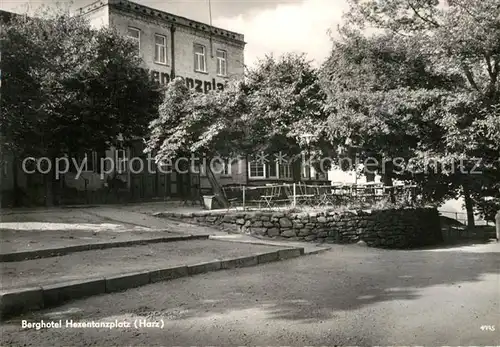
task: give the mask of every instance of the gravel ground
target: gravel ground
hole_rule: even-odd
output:
[[[500,340],[499,304],[500,300],[500,244],[437,250],[403,251],[388,251],[349,246],[335,246],[329,252],[256,267],[217,272],[155,284],[118,293],[80,300],[55,309],[43,311],[23,318],[29,322],[44,320],[64,320],[106,322],[117,320],[131,323],[130,327],[111,329],[104,328],[21,329],[21,319],[5,322],[1,328],[1,340],[5,346],[216,346],[259,346],[380,345],[477,345],[496,346]],[[131,324],[138,319],[151,323],[163,321],[163,328],[154,327],[137,329]],[[483,325],[495,326],[494,332],[479,328]]]
[[[0,230],[31,231],[63,231],[80,230],[100,232],[105,230],[113,231],[138,230],[136,231],[158,230],[162,229],[185,234],[198,234],[225,235],[226,233],[213,228],[199,226],[195,227],[191,224],[155,217],[149,214],[153,211],[160,211],[171,210],[187,212],[201,211],[201,208],[185,207],[174,207],[158,203],[153,204],[145,204],[114,206],[104,206],[75,209],[71,208],[65,209],[42,209],[23,212],[14,210],[0,211]]]
[[[0,253],[7,253],[25,251],[33,251],[42,249],[66,247],[71,246],[109,242],[118,242],[166,237],[180,235],[179,233],[148,230],[133,229],[131,230],[104,230],[100,231],[88,230],[38,230],[34,231],[20,230],[0,230],[0,237],[1,241],[0,248]]]
[[[137,246],[78,252],[62,256],[16,262],[1,263],[1,274],[2,280],[0,288],[28,287],[32,285],[54,283],[91,277],[100,277],[115,274],[172,266],[189,265],[221,258],[229,258],[275,251],[277,247],[208,240],[190,240]]]
[[[2,224],[7,223],[26,223],[28,222],[62,224],[88,224],[93,225],[109,223],[109,219],[101,218],[90,213],[91,208],[70,209],[47,209],[41,208],[37,210],[18,212],[16,210],[8,211],[2,210],[0,216]],[[123,224],[122,222],[115,225]]]

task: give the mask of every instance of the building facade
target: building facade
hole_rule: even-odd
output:
[[[161,84],[166,84],[177,77],[182,77],[188,87],[198,92],[205,93],[212,90],[222,90],[230,79],[244,79],[244,35],[222,29],[125,0],[101,0],[90,4],[77,10],[74,15],[85,17],[94,28],[112,27],[136,44],[138,54],[142,58],[143,66],[154,80]],[[108,201],[116,201],[117,196],[122,197],[117,201],[161,199],[169,197],[196,198],[210,190],[211,185],[204,168],[192,167],[186,162],[175,168],[168,170],[159,170],[144,153],[143,139],[129,147],[111,148],[104,153],[89,152],[85,154],[87,164],[83,173],[68,172],[61,178],[61,196],[60,203],[100,203]],[[241,158],[236,160],[215,163],[215,178],[220,185],[262,185],[275,182],[293,181],[292,166],[274,161],[262,163]],[[36,185],[43,193],[42,180],[34,175],[17,178],[17,184],[28,190]],[[301,171],[302,180],[326,182],[328,178],[305,167]],[[102,158],[111,158],[114,164],[111,173],[106,166],[100,165]]]
[[[94,28],[112,27],[135,43],[139,54],[152,79],[162,84],[166,84],[177,77],[183,78],[187,86],[195,91],[205,93],[211,90],[222,90],[228,80],[244,78],[244,52],[245,44],[243,35],[128,1],[122,0],[104,0],[95,2],[77,10],[75,14],[86,17]],[[132,199],[143,199],[173,197],[187,197],[199,195],[202,187],[209,188],[209,183],[198,170],[187,170],[183,167],[169,170],[159,170],[152,164],[152,170],[135,170],[131,162],[133,159],[137,164],[140,157],[143,162],[139,166],[145,167],[150,164],[143,151],[144,147],[141,140],[131,147],[117,151],[113,148],[106,155],[127,163],[116,177],[123,182],[122,186],[126,186]],[[95,179],[98,173],[88,176],[89,183],[85,189],[100,189],[107,183]],[[234,176],[234,181],[242,181]]]
[[[223,89],[226,81],[230,79],[244,79],[244,52],[245,44],[243,35],[123,0],[109,0],[96,2],[78,10],[76,14],[85,16],[94,27],[111,26],[135,42],[142,59],[152,78],[162,84],[168,83],[175,77],[182,77],[188,87],[200,92]],[[134,173],[130,171],[121,177],[126,181],[133,199],[141,199],[171,197],[193,197],[209,191],[211,186],[204,168],[177,167],[166,174],[157,169],[155,173],[148,172]],[[220,185],[261,185],[274,182],[292,181],[292,166],[272,161],[261,163],[242,159],[213,162],[214,173]],[[302,168],[302,180],[327,181],[326,175],[320,175],[309,169]],[[142,143],[138,144],[127,151],[127,160],[136,159],[144,155]]]

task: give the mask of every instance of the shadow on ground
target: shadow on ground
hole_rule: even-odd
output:
[[[483,281],[488,275],[500,273],[500,251],[494,244],[488,249],[480,251],[445,250],[438,252],[424,250],[416,251],[390,251],[369,249],[356,246],[339,246],[326,253],[250,268],[223,271],[151,285],[112,295],[104,295],[73,302],[62,307],[29,315],[30,319],[73,319],[82,318],[96,320],[131,314],[144,317],[162,317],[169,320],[182,320],[219,315],[246,310],[263,312],[267,319],[289,320],[307,322],[318,322],[342,316],[342,311],[354,310],[383,302],[417,300],[424,294],[426,287],[443,286],[459,290],[466,283]]]

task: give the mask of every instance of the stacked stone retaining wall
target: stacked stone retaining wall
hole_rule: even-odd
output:
[[[274,211],[244,212],[222,211],[205,211],[197,213],[160,213],[156,216],[207,226],[216,226],[227,231],[245,233],[261,237],[306,241],[318,243],[336,243],[343,244],[364,241],[368,246],[387,248],[411,248],[437,244],[442,242],[442,238],[439,214],[437,210],[432,208],[413,208],[411,209],[399,209],[364,211],[302,212],[278,212]]]

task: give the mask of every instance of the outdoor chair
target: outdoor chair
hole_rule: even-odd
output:
[[[375,184],[371,183],[366,183],[368,184],[361,185],[357,187],[356,186],[357,192],[357,197],[360,204],[367,204],[374,203],[375,199]]]
[[[290,205],[293,206],[294,202],[293,190],[292,185],[288,184],[284,184],[284,189],[286,197],[287,198]]]
[[[234,207],[237,207],[237,203],[239,200],[239,194],[238,189],[239,191],[240,187],[230,186],[224,186],[226,187],[222,187],[222,190],[225,198],[228,203],[228,205],[227,210],[228,210]]]
[[[342,205],[343,202],[346,196],[347,196],[346,191],[344,185],[340,184],[335,184],[330,187],[332,194],[331,199],[334,205],[338,206]]]
[[[261,203],[266,205],[265,206],[265,207],[272,208],[272,207],[276,201],[280,198],[281,194],[281,186],[273,185],[267,185],[264,189],[264,194],[260,196],[259,204],[259,208],[261,207]]]
[[[303,206],[314,205],[315,193],[312,186],[306,186],[308,185],[302,183],[298,183],[296,186],[297,193],[296,197],[296,201],[298,205]]]
[[[334,195],[332,192],[332,187],[327,185],[323,185],[325,186],[318,186],[316,187],[317,193],[317,198],[316,205],[317,207],[330,206],[334,206],[335,204],[335,200]]]
[[[378,183],[373,186],[373,194],[374,194],[373,198],[375,202],[382,201],[386,198],[384,197],[386,197],[383,183]]]

